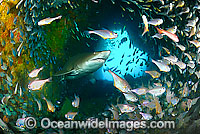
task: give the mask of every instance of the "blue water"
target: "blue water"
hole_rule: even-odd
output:
[[[112,81],[113,79],[110,73],[109,74],[106,70],[110,69],[121,77],[124,78],[125,75],[130,75],[134,78],[140,77],[144,75],[144,71],[147,70],[147,66],[146,63],[148,59],[147,53],[143,51],[136,47],[135,46],[136,43],[131,41],[128,33],[126,30],[122,31],[122,29],[118,29],[120,30],[112,30],[119,35],[118,36],[118,37],[114,39],[110,40],[109,39],[105,40],[101,40],[98,46],[96,46],[95,50],[97,51],[110,50],[111,52],[110,56],[109,57],[101,69],[98,70],[95,74],[96,79],[101,80],[105,80]]]

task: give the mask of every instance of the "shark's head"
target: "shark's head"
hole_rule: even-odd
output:
[[[94,71],[95,69],[95,71],[101,67],[102,67],[102,66],[105,62],[109,56],[111,52],[112,51],[107,50],[109,51],[103,51],[95,52],[89,56],[87,62],[86,61],[85,66],[87,69],[88,70]]]

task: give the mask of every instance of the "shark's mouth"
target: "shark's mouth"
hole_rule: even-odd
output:
[[[105,62],[107,60],[104,58],[94,58],[96,59],[92,59],[92,61]]]

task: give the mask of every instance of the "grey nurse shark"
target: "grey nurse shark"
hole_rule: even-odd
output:
[[[107,50],[109,51],[103,51],[88,53],[84,53],[76,55],[75,56],[70,58],[64,66],[62,70],[61,71],[56,73],[54,76],[60,76],[65,75],[65,78],[68,79],[74,79],[79,78],[83,76],[89,75],[89,74],[94,72],[96,71],[103,66],[103,65],[108,58],[110,54],[111,51]]]

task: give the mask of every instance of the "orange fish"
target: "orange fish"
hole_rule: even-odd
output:
[[[4,115],[3,120],[6,124],[7,123],[9,122],[9,118],[5,115]]]
[[[155,27],[157,30],[159,34],[163,34],[167,36],[175,42],[179,42],[179,39],[177,35],[162,29],[160,29],[156,27]]]
[[[162,113],[162,108],[159,102],[159,101],[158,97],[155,97],[156,110],[156,114],[158,114]]]

